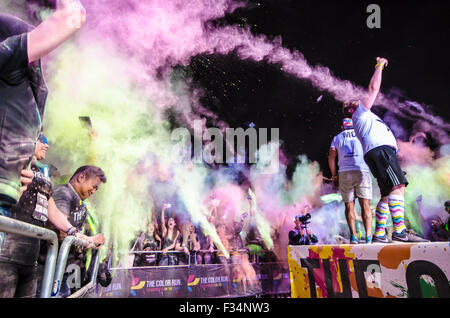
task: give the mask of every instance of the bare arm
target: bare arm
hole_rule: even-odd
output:
[[[70,229],[72,225],[68,220],[65,214],[60,211],[57,207],[55,203],[53,198],[48,199],[48,218],[51,223],[59,230],[65,232]]]
[[[52,197],[48,201],[48,219],[56,228],[62,232],[67,233],[68,230],[73,227],[71,223],[68,220],[65,214],[60,211],[57,207]],[[76,233],[76,237],[86,240],[91,244],[87,248],[93,247],[95,246],[93,237],[89,237],[80,233]],[[102,240],[102,243],[98,242],[95,242],[99,244],[104,244],[104,237]]]
[[[377,57],[377,64],[375,68],[375,71],[373,75],[369,84],[367,96],[362,101],[366,109],[370,110],[373,105],[381,86],[383,68],[387,66],[388,65],[388,61],[384,58]]]
[[[328,164],[331,172],[333,183],[336,187],[337,179],[338,181],[338,176],[336,172],[336,162],[335,160],[337,156],[337,151],[335,148],[331,148],[329,152],[328,160]]]
[[[73,35],[86,22],[86,11],[78,0],[58,0],[55,12],[47,19],[27,34],[27,46],[29,63],[33,62],[38,60],[55,49]]]
[[[167,204],[164,204],[162,208],[161,217],[161,233],[163,237],[166,235],[167,227],[166,229],[165,222],[165,217],[164,215],[166,207],[167,209]]]

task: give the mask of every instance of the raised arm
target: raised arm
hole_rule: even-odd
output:
[[[385,66],[386,68],[388,64],[388,63],[387,59],[383,58],[377,57],[377,64],[376,64],[374,73],[369,84],[367,96],[362,101],[365,107],[365,108],[370,110],[373,105],[376,98],[380,89],[382,80],[382,72]]]
[[[165,211],[169,206],[169,205],[165,203],[162,208],[161,217],[161,233],[163,237],[165,237],[167,229],[165,223]]]
[[[52,51],[69,38],[80,29],[86,20],[86,12],[84,8],[78,0],[57,0],[57,6],[55,12],[47,19],[27,34],[27,41],[28,59],[29,63],[39,60],[39,59]]]

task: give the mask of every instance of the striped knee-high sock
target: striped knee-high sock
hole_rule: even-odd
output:
[[[385,232],[387,222],[389,215],[389,208],[388,204],[380,200],[376,208],[376,219],[375,232],[375,236],[381,237],[385,235],[386,231]]]
[[[394,231],[396,234],[400,234],[406,228],[404,220],[404,200],[403,196],[395,195],[389,195],[388,200],[389,210],[391,214],[392,218],[393,225]]]

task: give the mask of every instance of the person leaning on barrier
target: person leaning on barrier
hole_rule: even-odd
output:
[[[36,292],[37,280],[37,258],[39,253],[40,243],[39,239],[12,233],[7,233],[3,246],[0,253],[0,298],[11,297],[34,297]],[[42,133],[37,143],[31,167],[34,177],[21,196],[17,205],[13,206],[11,210],[11,217],[37,226],[44,226],[47,220],[46,212],[47,206],[47,201],[50,197],[52,193],[52,183],[51,183],[47,165],[42,164],[38,161],[45,159],[46,153],[49,147],[46,137]]]
[[[179,260],[178,264],[181,265],[196,264],[196,256],[197,258],[197,263],[201,263],[201,257],[196,252],[200,250],[200,243],[199,238],[196,232],[195,226],[190,222],[185,222],[182,227],[182,235],[180,235],[177,241],[175,248],[178,251],[183,251],[184,254],[179,255]]]
[[[161,239],[155,230],[155,224],[149,221],[146,232],[142,232],[137,241],[135,245],[134,251],[161,251]],[[151,253],[147,254],[135,254],[135,257],[133,265],[134,267],[141,266],[156,266],[158,262],[158,255],[155,253]]]
[[[0,215],[10,217],[11,213],[11,207],[17,203],[27,184],[31,183],[33,175],[27,168],[31,162],[40,131],[48,91],[43,79],[40,59],[52,51],[74,34],[85,23],[86,13],[79,1],[67,0],[58,0],[56,10],[43,22],[35,28],[16,17],[6,14],[0,13],[0,163]],[[49,199],[48,218],[66,231],[70,225],[60,219],[55,209],[54,202]],[[0,235],[0,249],[5,235],[2,231]]]
[[[73,230],[79,233],[82,229],[88,214],[88,210],[84,201],[96,193],[102,183],[106,183],[107,179],[102,169],[96,166],[86,165],[77,169],[67,184],[58,186],[54,189],[53,196],[55,203],[59,210],[63,212],[70,223],[73,224]],[[62,297],[67,296],[69,289],[75,290],[77,288],[70,288],[65,283],[70,273],[68,270],[74,266],[78,266],[81,274],[84,269],[86,255],[82,249],[72,245],[67,260],[67,270],[64,275],[60,293]],[[95,234],[92,238],[94,244],[97,248],[103,245],[105,241],[103,234]],[[58,237],[61,243],[68,234],[62,231],[58,231]]]
[[[177,224],[174,217],[172,216],[168,218],[167,223],[165,217],[165,210],[171,207],[169,204],[164,204],[162,209],[161,218],[162,249],[163,253],[159,262],[159,266],[169,266],[178,264],[178,256],[174,253],[170,253],[170,251],[175,251],[175,247],[179,236],[180,235],[180,231],[176,229]]]

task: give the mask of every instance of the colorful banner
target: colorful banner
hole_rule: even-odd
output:
[[[251,275],[239,275],[241,268],[237,265],[230,264],[226,266],[220,264],[183,266],[121,269],[112,270],[113,279],[110,285],[105,288],[98,286],[96,297],[108,298],[112,297],[117,298],[161,298],[165,297],[174,298],[193,298],[251,296],[257,295],[290,294],[290,284],[289,271],[286,264],[276,263],[251,264]]]
[[[434,298],[450,297],[450,242],[434,242],[432,243],[408,243],[341,245],[293,246],[288,246],[289,265],[291,280],[292,298],[365,298],[369,297],[386,298],[423,298]]]

